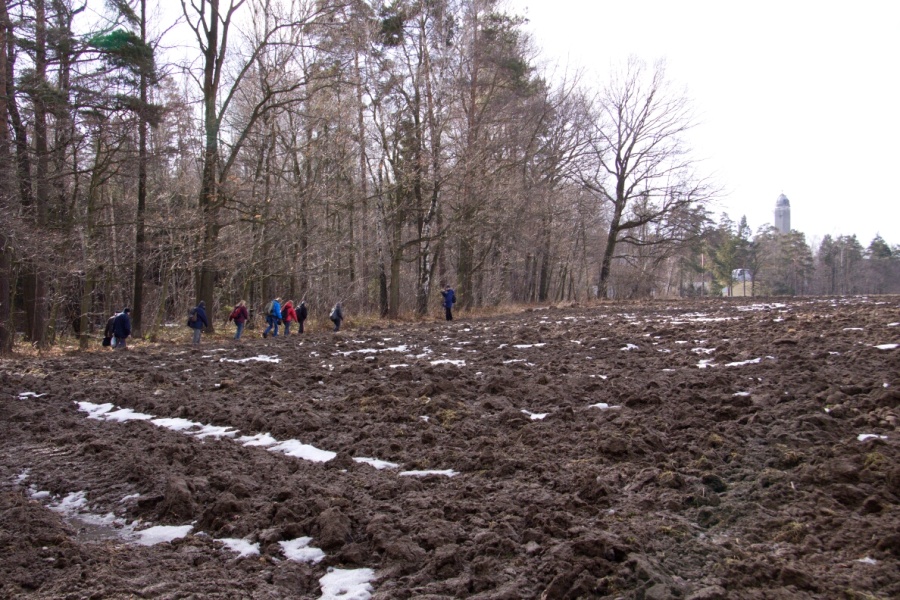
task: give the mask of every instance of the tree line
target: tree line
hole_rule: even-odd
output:
[[[369,313],[391,318],[437,310],[441,282],[454,284],[462,311],[499,304],[696,293],[698,277],[711,281],[726,232],[711,221],[707,205],[717,192],[697,170],[684,136],[695,123],[687,97],[665,74],[665,65],[628,60],[602,84],[587,85],[578,74],[559,77],[545,71],[520,17],[503,11],[497,0],[182,0],[177,23],[150,0],[110,0],[96,11],[72,0],[1,0],[0,13],[0,193],[0,353],[23,341],[43,348],[70,331],[87,348],[113,309],[131,306],[134,334],[147,337],[201,299],[215,317],[243,298],[256,310],[276,295],[305,300],[313,313],[341,301],[350,313]],[[813,287],[772,287],[770,293],[810,293]],[[855,290],[836,273],[835,294]],[[758,245],[760,258],[778,246],[774,243]]]
[[[707,280],[715,293],[719,291],[725,295],[844,295],[869,294],[900,294],[900,245],[891,246],[877,234],[865,248],[855,235],[824,236],[815,248],[808,244],[803,233],[795,230],[783,234],[770,225],[763,226],[753,236],[744,216],[736,226],[725,214],[717,225],[708,227],[704,244],[689,261],[696,275],[687,282],[687,289],[699,290]],[[746,272],[746,278],[736,277],[738,269]],[[709,261],[707,268],[699,264],[705,257]]]

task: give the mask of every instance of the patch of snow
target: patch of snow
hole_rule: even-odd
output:
[[[751,395],[750,392],[743,391],[739,391],[732,394],[732,396],[737,397],[747,397]]]
[[[542,347],[546,345],[546,343],[536,343],[534,344],[517,344],[513,345],[513,348],[520,349],[538,348]]]
[[[390,469],[399,468],[399,464],[373,458],[365,457],[354,457],[353,461],[361,463],[367,464],[379,470],[386,469]]]
[[[716,365],[713,361],[713,359],[702,359],[704,360],[700,360],[697,366],[701,369],[703,369],[716,366]]]
[[[230,550],[237,553],[239,557],[243,557],[259,555],[260,552],[258,543],[253,543],[245,539],[231,538],[220,538],[215,540],[222,543]]]
[[[425,422],[429,422],[430,418],[429,416],[424,416],[424,415],[419,417],[420,419],[421,420]]]
[[[859,559],[855,561],[863,564],[874,565],[878,563],[878,561],[870,557],[866,556],[866,557]]]
[[[410,365],[402,363],[401,364],[397,364],[389,365],[389,368],[393,369],[400,368],[408,367]]]
[[[237,439],[238,442],[247,447],[260,446],[270,446],[277,443],[276,439],[268,433],[261,433],[251,436],[243,436]]]
[[[859,434],[857,437],[858,441],[862,442],[871,439],[876,439],[887,440],[887,435],[869,434]]]
[[[77,402],[80,410],[88,413],[88,418],[93,419],[102,419],[104,414],[112,410],[115,406],[111,403],[105,403],[100,405],[85,401]]]
[[[898,348],[898,344],[894,343],[890,343],[892,344],[884,344],[875,346],[877,349],[882,350],[890,350]]]
[[[451,469],[445,470],[420,470],[404,471],[399,473],[400,476],[407,476],[422,477],[430,475],[439,475],[449,477],[453,477],[459,473]]]
[[[198,423],[182,418],[159,418],[150,420],[154,425],[175,431],[184,431],[191,428],[202,426]]]
[[[87,505],[87,501],[86,492],[82,491],[70,493],[58,502],[47,506],[53,511],[65,514],[74,514]]]
[[[629,343],[624,346],[624,347],[620,348],[621,351],[625,351],[636,350],[640,348],[636,345]]]
[[[102,419],[114,421],[123,422],[134,420],[152,420],[154,416],[144,413],[140,413],[128,408],[121,408],[118,410],[107,412],[101,416]]]
[[[183,526],[156,526],[146,529],[134,532],[138,539],[135,543],[145,546],[150,546],[179,539],[188,535],[194,527],[191,525]]]
[[[523,409],[522,408],[521,412],[529,416],[531,420],[542,420],[547,417],[549,413],[533,413],[527,410]]]
[[[319,548],[308,546],[312,539],[311,537],[301,537],[293,540],[281,541],[279,543],[286,558],[298,562],[318,563],[326,557],[325,552]]]
[[[894,322],[887,324],[887,327],[896,327],[900,326],[900,322]]]
[[[276,363],[280,363],[281,359],[277,357],[277,355],[260,355],[241,359],[237,359],[221,358],[218,362],[245,363],[253,361],[261,362]]]
[[[430,361],[430,365],[451,364],[460,367],[466,366],[466,361],[464,360],[440,359],[438,360]]]
[[[208,437],[213,437],[217,438],[226,437],[234,437],[239,431],[229,426],[224,426],[202,425],[200,431],[193,434],[196,438],[201,439]]]
[[[336,353],[341,355],[346,356],[356,353],[367,354],[385,352],[408,352],[410,347],[404,345],[388,348],[370,348],[340,352]]]
[[[287,455],[315,462],[326,462],[336,457],[336,452],[322,450],[310,445],[304,444],[296,440],[292,439],[283,441],[267,449],[272,452],[281,452]]]
[[[726,367],[730,367],[743,366],[753,364],[757,364],[761,362],[761,358],[751,359],[752,360],[734,362],[725,364]]]
[[[601,403],[590,405],[589,404],[588,408],[597,408],[601,410],[621,409],[621,406],[617,405],[610,405],[607,403]]]
[[[707,355],[712,353],[717,349],[715,348],[708,348],[696,347],[691,350],[691,352],[698,354],[707,354]]]
[[[864,331],[864,328],[858,327],[847,327],[842,329],[844,330],[842,331]]]
[[[375,577],[374,571],[368,568],[354,569],[343,569],[329,568],[328,572],[319,579],[322,592],[321,600],[369,600],[374,589],[370,583]]]
[[[22,392],[18,394],[18,399],[23,400],[27,400],[29,397],[34,398],[39,398],[44,396],[47,394],[38,394],[34,392],[26,391],[27,392]]]

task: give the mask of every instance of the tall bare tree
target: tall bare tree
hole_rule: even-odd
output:
[[[688,99],[674,89],[666,78],[664,64],[658,62],[650,71],[640,59],[630,58],[622,71],[616,73],[597,99],[595,136],[587,148],[579,175],[580,182],[610,209],[608,234],[600,266],[598,296],[607,296],[612,262],[619,242],[639,244],[680,241],[688,232],[678,227],[672,228],[662,239],[646,240],[628,235],[650,223],[662,223],[708,200],[710,193],[705,184],[694,179],[693,168],[696,164],[685,146],[684,135],[694,124]]]

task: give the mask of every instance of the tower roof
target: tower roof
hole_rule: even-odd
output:
[[[776,207],[789,207],[790,203],[787,197],[782,193],[778,198],[776,202]]]

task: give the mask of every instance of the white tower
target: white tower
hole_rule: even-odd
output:
[[[784,234],[789,233],[791,229],[790,220],[790,204],[788,199],[783,193],[777,198],[774,214],[774,226],[780,233]]]

